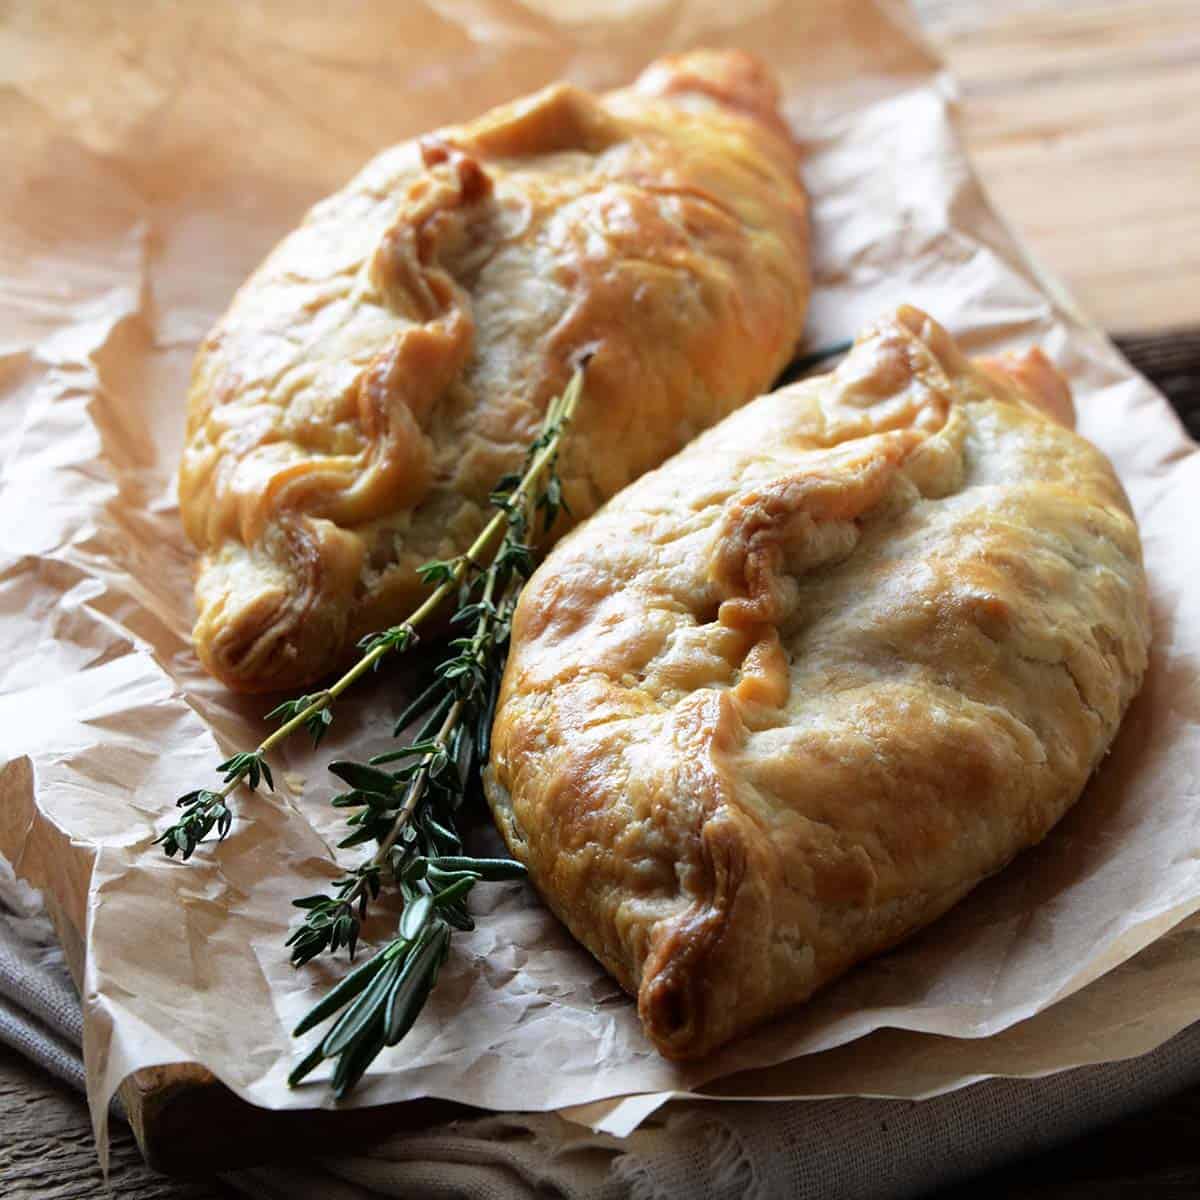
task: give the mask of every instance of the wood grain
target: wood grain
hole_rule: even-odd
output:
[[[1200,330],[1184,331],[1172,333],[1118,336],[1115,341],[1126,357],[1164,393],[1193,437],[1200,441]]]
[[[6,1047],[0,1046],[0,1194],[8,1200],[27,1197],[42,1200],[73,1200],[105,1195],[84,1098],[44,1074]],[[179,1181],[170,1179],[146,1167],[130,1130],[118,1123],[113,1126],[110,1165],[112,1195],[120,1200],[223,1200],[236,1194],[214,1180]]]
[[[1039,258],[1066,283],[1085,311],[1105,328],[1124,332],[1200,324],[1200,2],[1185,0],[915,0],[933,41],[960,81],[964,130],[974,163],[998,209]]]

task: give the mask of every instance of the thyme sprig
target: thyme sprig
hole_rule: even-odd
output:
[[[550,404],[539,436],[530,446],[521,472],[500,480],[491,499],[497,511],[465,553],[419,567],[420,578],[433,589],[405,620],[359,641],[360,657],[348,671],[326,689],[282,703],[266,715],[282,723],[253,750],[236,753],[217,766],[223,782],[219,789],[201,788],[183,794],[175,804],[184,811],[179,820],[155,839],[167,856],[188,859],[215,828],[219,841],[229,834],[234,816],[228,799],[240,784],[255,792],[261,783],[274,792],[274,782],[266,756],[300,728],[306,729],[317,746],[333,721],[333,706],[338,697],[391,654],[404,652],[418,641],[417,628],[430,619],[459,588],[485,572],[481,562],[501,530],[512,530],[513,513],[530,507],[544,515],[546,529],[564,506],[560,482],[554,472],[560,441],[581,395],[584,366],[579,367],[561,396]],[[505,534],[499,552],[511,567],[532,565],[533,549],[513,541]],[[362,888],[355,888],[355,899],[361,899]]]
[[[287,940],[295,966],[345,946],[352,960],[369,906],[386,883],[397,888],[404,903],[395,936],[331,990],[293,1030],[299,1037],[335,1015],[337,1019],[288,1078],[294,1086],[326,1059],[335,1060],[332,1089],[339,1099],[358,1081],[381,1050],[399,1042],[414,1024],[448,955],[453,931],[474,928],[466,898],[478,881],[522,878],[524,866],[512,860],[464,856],[455,818],[464,801],[478,789],[479,769],[487,760],[490,731],[518,593],[534,567],[533,539],[539,517],[547,531],[565,505],[555,463],[562,436],[578,402],[582,381],[580,372],[549,411],[541,435],[531,446],[522,472],[501,480],[491,497],[505,532],[489,563],[459,573],[454,560],[427,565],[427,579],[458,580],[458,607],[451,622],[467,630],[449,642],[450,654],[434,668],[431,680],[395,723],[397,738],[418,723],[402,746],[364,762],[338,761],[329,769],[351,789],[334,798],[334,806],[353,809],[343,848],[374,840],[378,848],[367,862],[334,882],[332,893],[307,896],[294,902],[306,915]]]

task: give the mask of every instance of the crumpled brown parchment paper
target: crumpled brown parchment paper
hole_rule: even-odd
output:
[[[1189,525],[1200,502],[1200,458],[1164,402],[1034,267],[987,204],[954,132],[952,86],[898,1],[717,0],[427,0],[402,6],[377,0],[337,12],[316,3],[146,4],[12,4],[0,33],[0,314],[0,850],[47,893],[85,943],[85,1051],[94,1113],[134,1069],[171,1062],[200,1062],[246,1100],[276,1109],[329,1103],[320,1084],[289,1091],[284,1078],[301,1051],[287,1032],[334,976],[328,965],[292,970],[283,946],[297,897],[335,876],[331,847],[340,835],[324,763],[348,748],[380,748],[406,688],[401,668],[342,708],[318,757],[295,743],[280,759],[281,793],[241,798],[233,837],[184,866],[151,845],[179,793],[213,780],[214,763],[259,739],[264,702],[234,698],[202,675],[190,647],[190,561],[173,498],[189,362],[197,343],[248,271],[306,210],[380,148],[564,76],[595,87],[625,83],[653,55],[698,44],[736,44],[766,57],[782,79],[814,202],[816,289],[806,347],[831,345],[900,300],[927,308],[975,353],[1040,343],[1074,381],[1082,431],[1112,456],[1140,518],[1153,594],[1155,641],[1149,678],[1102,770],[1059,830],[920,937],[857,971],[802,1010],[693,1067],[664,1063],[642,1039],[632,1004],[521,885],[480,887],[480,929],[460,937],[432,1002],[408,1040],[379,1059],[349,1104],[438,1096],[496,1109],[564,1109],[595,1126],[622,1133],[671,1094],[703,1086],[726,1095],[929,1094],[990,1074],[1031,1074],[1144,1052],[1200,1014],[1200,940],[1189,928],[1133,957],[1200,906],[1200,542]]]

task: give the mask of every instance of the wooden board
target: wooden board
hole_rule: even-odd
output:
[[[1135,330],[1200,324],[1200,4],[1195,0],[1067,0],[995,4],[985,0],[916,0],[934,39],[961,80],[967,137],[983,177],[1003,213],[1043,260],[1065,280],[1085,309],[1112,329]],[[397,1106],[350,1114],[332,1112],[270,1113],[242,1102],[196,1065],[182,1064],[138,1072],[120,1090],[134,1134],[148,1161],[166,1171],[194,1171],[216,1161],[229,1165],[267,1160],[318,1134],[369,1136],[445,1114],[445,1106]],[[1148,337],[1127,342],[1131,356],[1189,407],[1193,433],[1200,433],[1200,336],[1177,338]],[[78,978],[81,972],[84,879],[56,880],[60,900],[54,917]]]
[[[6,1197],[45,1200],[78,1200],[105,1195],[104,1183],[96,1155],[87,1108],[81,1095],[49,1077],[7,1047],[0,1046],[0,1193]],[[110,1140],[110,1195],[121,1200],[216,1200],[237,1195],[215,1180],[172,1180],[148,1168],[129,1129],[117,1125]]]
[[[965,135],[973,160],[997,208],[1042,262],[1064,281],[1084,310],[1104,328],[1125,332],[1200,324],[1200,2],[1189,0],[915,0],[933,40],[960,82]]]

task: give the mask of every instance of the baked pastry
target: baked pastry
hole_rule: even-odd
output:
[[[568,505],[580,517],[769,385],[794,353],[809,291],[806,206],[797,153],[778,112],[776,87],[761,64],[741,52],[698,52],[654,63],[632,88],[598,97],[564,83],[378,156],[342,191],[319,204],[246,283],[202,347],[195,365],[179,491],[185,528],[200,550],[195,645],[206,667],[233,688],[254,691],[303,685],[334,669],[359,637],[404,617],[421,591],[417,566],[465,550],[489,514],[487,496],[499,477],[518,466],[551,398],[563,390],[580,355],[590,352],[585,399],[561,465]]]
[[[1122,489],[1104,455],[1044,411],[1070,416],[1068,388],[1041,353],[972,365],[939,325],[906,307],[864,333],[836,372],[760,397],[628,488],[555,548],[522,593],[494,729],[487,794],[502,834],[554,912],[637,1000],[646,1034],[664,1056],[700,1056],[927,924],[1050,829],[1074,802],[1110,744],[1146,669],[1149,628],[1138,532]]]

